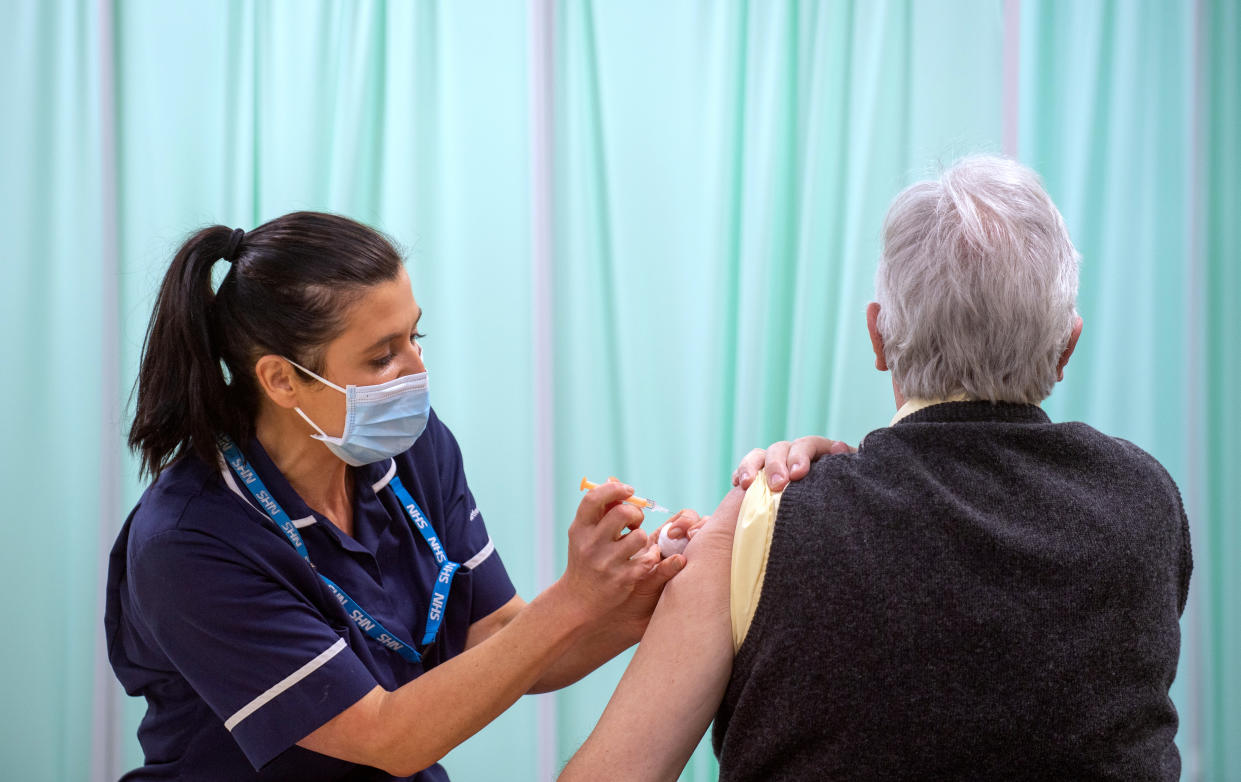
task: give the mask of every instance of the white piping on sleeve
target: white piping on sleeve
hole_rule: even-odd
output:
[[[492,540],[489,538],[484,548],[468,560],[462,564],[463,568],[471,570],[475,568],[488,558],[494,551],[495,548]]]
[[[245,705],[225,721],[224,726],[230,732],[241,722],[260,708],[291,687],[321,667],[346,647],[346,641],[342,638],[294,672]]]

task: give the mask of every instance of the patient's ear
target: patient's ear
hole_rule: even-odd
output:
[[[1080,336],[1083,326],[1083,320],[1079,315],[1075,321],[1066,347],[1059,360],[1057,367],[1057,380],[1062,382],[1064,374],[1064,369],[1068,362],[1074,350]]]
[[[884,349],[883,339],[878,330],[877,321],[880,305],[874,301],[868,304],[866,313],[867,317],[867,325],[873,350],[876,358],[875,365],[877,370],[888,371]]]

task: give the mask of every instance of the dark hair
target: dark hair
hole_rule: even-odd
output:
[[[174,460],[191,453],[211,464],[216,461],[217,437],[224,433],[243,445],[252,437],[261,392],[254,374],[254,364],[261,355],[277,353],[320,373],[323,347],[343,331],[346,312],[367,287],[393,279],[402,267],[402,258],[388,237],[348,218],[322,213],[298,212],[279,217],[243,235],[219,224],[196,232],[178,251],[162,283],[146,335],[136,387],[137,405],[127,442],[141,457],[142,471],[155,477]],[[231,250],[231,265],[215,293],[212,289],[212,266]]]

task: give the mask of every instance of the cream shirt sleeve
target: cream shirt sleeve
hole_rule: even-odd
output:
[[[764,471],[760,471],[746,493],[739,511],[731,555],[730,592],[730,610],[734,653],[739,649],[748,631],[759,602],[779,504],[782,495],[771,491]]]

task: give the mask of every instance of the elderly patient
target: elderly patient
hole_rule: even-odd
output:
[[[711,720],[722,780],[908,779],[912,778],[1177,780],[1177,714],[1168,694],[1176,669],[1191,563],[1187,523],[1177,488],[1165,470],[1142,449],[1080,423],[1053,423],[1038,405],[1061,377],[1083,326],[1075,308],[1078,259],[1060,215],[1033,172],[1008,159],[963,159],[935,181],[918,182],[896,197],[886,221],[875,297],[865,314],[878,370],[891,370],[897,414],[889,426],[870,432],[855,452],[824,455],[779,495],[760,473],[744,495],[735,489],[691,540],[685,570],[668,586],[630,667],[594,732],[565,769],[564,780],[675,779]],[[768,475],[784,469],[772,450],[766,457]]]

